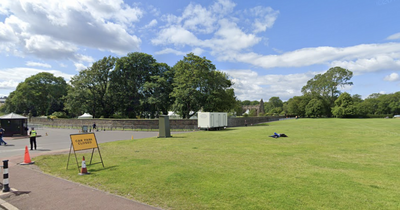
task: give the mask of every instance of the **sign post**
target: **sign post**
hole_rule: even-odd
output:
[[[100,150],[97,143],[97,140],[94,133],[85,133],[83,134],[70,134],[71,142],[70,150],[67,164],[67,168],[68,170],[69,161],[71,153],[71,149],[73,148],[76,161],[78,168],[78,172],[79,170],[79,166],[75,151],[85,150],[89,149],[93,149],[90,161],[90,165],[92,162],[93,154],[96,147],[98,151],[100,156],[101,162],[104,168],[104,164],[101,155]]]

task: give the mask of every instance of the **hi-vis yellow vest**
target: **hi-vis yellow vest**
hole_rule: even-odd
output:
[[[31,133],[30,137],[36,137],[37,134],[35,130],[32,130]]]

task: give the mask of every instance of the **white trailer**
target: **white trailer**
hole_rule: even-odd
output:
[[[199,129],[210,130],[218,130],[228,126],[227,113],[225,112],[198,112],[198,127]]]

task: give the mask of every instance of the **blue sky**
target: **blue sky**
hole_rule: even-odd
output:
[[[373,93],[393,93],[399,91],[400,83],[400,12],[400,0],[304,1],[207,0],[187,1],[180,0],[170,1],[150,0],[142,1],[120,0],[34,0],[0,0],[0,96],[6,96],[27,78],[40,72],[50,72],[67,80],[96,61],[106,56],[122,57],[131,52],[143,52],[153,55],[157,61],[166,63],[172,66],[190,52],[210,60],[215,64],[218,70],[226,72],[234,83],[235,94],[239,100],[267,100],[275,95],[284,100],[301,95],[300,89],[316,74],[323,73],[331,67],[338,66],[348,69],[354,73],[352,80],[354,85],[341,89],[353,95],[358,93],[364,98]]]

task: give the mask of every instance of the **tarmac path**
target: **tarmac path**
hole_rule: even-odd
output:
[[[9,160],[9,185],[12,192],[4,193],[0,192],[0,209],[43,210],[73,210],[78,210],[83,209],[87,210],[94,209],[121,209],[144,210],[149,210],[160,209],[139,202],[121,197],[80,184],[42,173],[38,167],[34,165],[18,165],[24,160],[25,146],[29,146],[29,138],[13,138],[7,137],[3,139],[8,143],[8,146],[0,146],[0,160]],[[69,135],[78,133],[78,130],[58,129],[45,128],[41,130],[36,130],[41,137],[37,137],[38,150],[29,150],[30,158],[46,154],[50,154],[69,153],[71,142]],[[117,131],[100,131],[94,133],[99,144],[106,142],[121,140],[129,140],[133,137],[135,139],[154,137],[158,135],[158,132]]]

